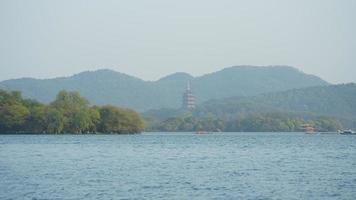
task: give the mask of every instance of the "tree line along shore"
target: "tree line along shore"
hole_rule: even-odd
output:
[[[103,106],[90,106],[89,101],[83,97],[77,92],[60,91],[57,95],[55,100],[48,105],[40,103],[36,101],[22,98],[21,93],[16,91],[11,92],[0,90],[0,133],[34,133],[57,134],[63,134],[67,133],[74,134],[99,133],[128,134],[135,133],[141,133],[144,129],[144,124],[138,113],[132,110],[109,105]]]
[[[321,116],[306,116],[285,112],[257,112],[246,114],[242,113],[229,116],[220,116],[212,110],[207,110],[203,112],[198,108],[191,112],[183,111],[165,111],[156,111],[161,115],[166,116],[161,119],[156,118],[154,114],[144,115],[144,119],[134,110],[107,105],[105,106],[91,106],[86,98],[82,97],[78,92],[59,91],[54,101],[48,104],[43,104],[34,100],[22,98],[21,93],[16,91],[11,91],[0,90],[0,134],[27,134],[32,133],[37,134],[41,133],[46,134],[91,134],[95,133],[116,134],[126,134],[139,133],[143,131],[186,132],[203,131],[246,132],[295,132],[304,131],[303,125],[307,124],[314,127],[316,131],[329,132],[336,131],[343,128],[342,123],[337,119],[333,117]],[[220,110],[234,110],[228,109],[231,105],[227,104],[228,108],[224,108]],[[219,108],[218,106],[212,106],[215,110]]]
[[[181,116],[169,118],[162,121],[156,119],[148,118],[146,120],[147,127],[146,128],[147,131],[183,132],[192,132],[201,130],[203,131],[218,132],[222,131],[223,132],[304,132],[308,131],[303,126],[308,126],[312,127],[314,131],[321,132],[335,132],[342,129],[342,124],[336,118],[322,116],[308,119],[305,119],[299,116],[292,116],[287,113],[255,113],[253,114],[247,114],[230,119],[220,119],[213,116],[209,116],[205,118],[201,118],[190,115],[192,114],[187,114],[187,116]]]

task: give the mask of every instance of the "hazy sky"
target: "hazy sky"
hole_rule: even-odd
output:
[[[202,0],[110,0],[61,0],[55,1],[45,0],[41,1],[33,0],[0,0],[0,80],[25,76],[42,78],[69,75],[86,70],[109,68],[148,80],[152,80],[176,71],[183,71],[196,75],[200,75],[234,65],[292,65],[307,73],[315,74],[333,83],[356,81],[356,0]]]

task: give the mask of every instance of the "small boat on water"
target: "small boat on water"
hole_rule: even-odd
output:
[[[344,135],[356,135],[356,132],[350,129],[351,130],[339,130],[338,133]]]

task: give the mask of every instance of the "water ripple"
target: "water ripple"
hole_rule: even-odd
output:
[[[0,135],[0,199],[191,199],[356,199],[356,137],[329,135],[319,135],[312,137],[303,134],[275,133],[231,133],[199,136],[187,133],[180,134],[150,133],[139,135],[83,135],[79,136],[67,135],[20,135]]]

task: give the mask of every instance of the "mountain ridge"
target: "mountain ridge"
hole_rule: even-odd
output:
[[[191,82],[193,91],[197,98],[197,104],[209,100],[237,96],[250,96],[258,94],[312,86],[324,85],[328,85],[329,83],[316,76],[306,74],[293,67],[275,66],[264,67],[260,66],[233,66],[211,73],[195,77],[187,73],[181,72],[171,74],[155,81],[148,81],[116,71],[108,69],[104,69],[92,71],[86,71],[66,77],[59,77],[51,79],[37,79],[31,78],[11,79],[0,82],[0,88],[8,90],[17,90],[22,92],[25,97],[32,98],[44,103],[52,101],[59,90],[72,90],[77,91],[94,103],[99,105],[108,104],[132,108],[141,111],[152,109],[165,108],[179,108],[181,105],[181,99],[188,80]]]

